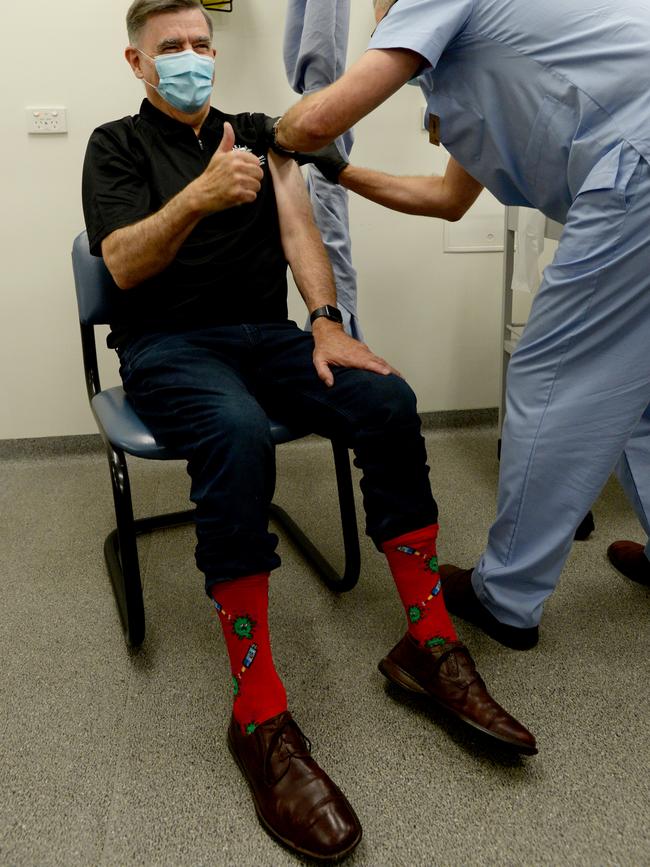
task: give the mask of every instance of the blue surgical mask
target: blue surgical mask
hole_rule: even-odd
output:
[[[183,113],[192,114],[202,108],[211,96],[214,71],[214,60],[211,56],[201,55],[190,49],[180,52],[159,55],[153,58],[143,52],[139,52],[154,61],[159,78],[158,86],[151,85],[165,101]]]

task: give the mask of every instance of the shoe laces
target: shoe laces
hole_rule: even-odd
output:
[[[264,762],[264,777],[268,785],[273,785],[279,782],[288,772],[292,758],[307,758],[312,752],[312,742],[301,730],[294,720],[288,720],[275,731],[270,739]],[[272,757],[280,748],[284,750],[285,765],[281,773],[277,776],[273,776],[271,762]],[[293,744],[287,741],[286,734],[290,731],[297,733],[303,745],[303,749],[295,749]]]
[[[439,657],[436,664],[439,670],[445,662],[451,667],[451,671],[447,670],[446,674],[458,682],[457,687],[468,689],[473,684],[478,681],[480,677],[473,663],[472,657],[466,647],[461,642],[450,642],[448,646]],[[467,659],[474,669],[473,673],[470,675],[465,671],[463,671],[458,658],[459,653]],[[464,679],[460,683],[461,673]]]

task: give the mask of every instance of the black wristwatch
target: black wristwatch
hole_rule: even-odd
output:
[[[343,319],[341,311],[337,307],[329,305],[324,305],[314,310],[310,316],[310,323],[314,323],[315,320],[321,317],[324,317],[339,324],[343,324]]]
[[[289,150],[283,147],[278,143],[277,138],[278,126],[282,118],[280,115],[274,123],[272,129],[272,143],[273,148],[282,154],[287,155],[291,155],[295,153],[295,151]]]

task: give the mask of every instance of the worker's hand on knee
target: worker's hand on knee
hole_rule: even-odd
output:
[[[234,206],[254,202],[260,190],[263,174],[258,157],[246,150],[234,149],[235,137],[232,125],[226,121],[222,140],[204,172],[193,183],[198,207],[206,214],[227,209]]]
[[[393,368],[383,359],[372,352],[367,345],[347,335],[341,325],[322,319],[316,321],[313,326],[313,333],[315,344],[313,360],[319,378],[329,387],[334,385],[333,367],[346,367],[372,371],[380,375],[394,374],[401,376],[399,372]]]

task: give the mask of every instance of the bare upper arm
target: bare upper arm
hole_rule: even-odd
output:
[[[300,168],[293,159],[284,157],[270,150],[269,155],[269,166],[273,182],[281,230],[284,238],[288,232],[293,232],[313,223],[313,214],[310,198]]]

